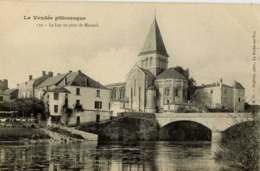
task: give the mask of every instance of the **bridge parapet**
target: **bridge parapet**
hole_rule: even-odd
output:
[[[214,133],[219,133],[225,130],[230,127],[239,123],[246,122],[252,120],[252,119],[251,115],[243,113],[156,113],[156,117],[160,126],[162,127],[173,122],[182,121],[187,121],[196,122],[207,127],[208,128]]]

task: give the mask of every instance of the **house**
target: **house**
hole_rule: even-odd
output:
[[[204,101],[206,106],[210,109],[223,109],[229,111],[239,112],[243,112],[244,110],[245,96],[245,89],[242,85],[242,84],[236,81],[235,80],[232,86],[225,84],[224,84],[222,79],[220,79],[220,81],[215,83],[199,86],[195,92],[195,94],[198,94]]]
[[[35,88],[48,78],[53,76],[53,72],[48,72],[50,73],[46,74],[46,71],[42,71],[42,75],[39,77],[35,78],[34,79],[32,75],[29,75],[29,80],[25,82],[18,84],[17,83],[17,88],[19,91],[19,96],[17,97],[22,98],[32,98],[36,97],[35,94]]]
[[[110,98],[110,90],[107,88],[80,71],[75,72],[70,71],[70,72],[54,76],[47,79],[39,85],[36,89],[36,94],[38,98],[43,99],[46,105],[51,116],[52,120],[61,121],[67,124],[77,124],[89,122],[97,122],[110,119],[111,113],[109,108]]]
[[[1,90],[0,91],[0,103],[12,101],[16,100],[18,97],[18,89],[6,89],[5,91]]]

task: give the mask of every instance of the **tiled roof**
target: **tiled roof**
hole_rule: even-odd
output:
[[[57,84],[69,73],[64,73],[66,74],[55,75],[57,76],[51,77],[47,79],[38,86],[36,87],[39,88],[55,85]]]
[[[211,83],[213,84],[202,85],[197,87],[198,89],[202,88],[206,88],[217,87],[221,85],[218,83]],[[222,83],[222,86],[225,87],[230,88],[234,88],[230,86]]]
[[[49,78],[46,80],[36,88],[39,88],[48,86],[52,86],[54,85],[58,87],[64,87],[65,85],[64,81],[65,77],[67,79],[67,83],[66,86],[70,85],[71,86],[83,86],[87,87],[100,88],[107,89],[106,87],[102,85],[98,82],[94,80],[80,71],[76,71],[78,72],[71,72],[63,74],[62,74]]]
[[[154,76],[148,69],[140,68],[147,76],[151,78],[156,78]]]
[[[61,88],[56,88],[52,90],[48,91],[49,92],[54,92],[57,93],[55,92],[60,93],[69,93],[71,92],[67,90],[67,89],[63,87]]]
[[[174,78],[177,79],[183,79],[187,80],[184,76],[172,68],[170,68],[166,70],[159,74],[156,78],[157,79]]]
[[[235,81],[235,83],[233,85],[234,88],[241,89],[245,89],[241,84],[241,83]]]
[[[125,86],[126,84],[126,82],[122,82],[118,83],[114,83],[106,85],[105,86],[110,88],[111,87],[121,86]]]
[[[9,95],[18,90],[19,89],[8,89],[4,91],[0,90],[0,95]]]
[[[151,26],[145,42],[142,50],[139,54],[139,56],[142,55],[154,53],[160,54],[168,57],[170,55],[168,55],[162,38],[157,22],[155,18]]]

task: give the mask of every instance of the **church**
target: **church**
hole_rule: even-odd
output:
[[[180,108],[192,109],[193,105],[188,103],[187,99],[188,87],[188,80],[181,74],[172,68],[168,67],[168,60],[170,56],[168,55],[156,18],[155,18],[151,25],[146,39],[142,49],[138,55],[138,60],[131,70],[126,74],[126,82],[107,85],[107,86],[111,91],[111,104],[110,108],[113,112],[113,116],[120,112],[124,112],[128,111],[150,113],[170,111],[175,113]]]

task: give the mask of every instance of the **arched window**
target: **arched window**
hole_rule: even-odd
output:
[[[120,91],[120,99],[125,99],[125,87],[122,87]]]
[[[170,95],[170,91],[169,88],[166,88],[165,91],[165,95],[168,96]]]
[[[111,98],[114,99],[116,98],[116,88],[113,88],[111,94]]]

